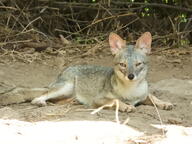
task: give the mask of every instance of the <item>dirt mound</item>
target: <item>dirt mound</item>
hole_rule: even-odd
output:
[[[129,118],[128,125],[132,126],[137,129],[145,132],[149,133],[160,132],[151,126],[151,124],[160,124],[160,118],[164,124],[178,124],[186,126],[191,126],[191,118],[192,120],[191,109],[192,105],[189,103],[192,101],[190,87],[190,81],[192,78],[192,72],[191,63],[192,59],[187,55],[176,57],[181,61],[175,63],[175,57],[164,56],[156,55],[151,55],[150,60],[150,65],[148,77],[148,80],[150,84],[151,90],[158,97],[163,100],[169,101],[177,105],[171,111],[159,110],[160,116],[159,116],[154,107],[141,105],[137,107],[136,113],[119,113],[120,122]],[[87,120],[94,120],[101,121],[105,120],[110,121],[115,121],[115,112],[112,110],[101,110],[98,114],[92,115],[90,114],[92,110],[82,105],[76,104],[72,104],[68,103],[64,105],[51,105],[44,107],[40,107],[34,106],[29,103],[23,103],[17,104],[9,105],[5,107],[1,106],[0,113],[1,118],[10,118],[27,121],[58,120],[56,121]],[[0,64],[1,68],[0,70],[1,92],[3,89],[5,90],[12,86],[42,87],[46,86],[54,80],[59,73],[62,68],[57,60],[53,56],[52,59],[48,59],[43,61],[43,63],[37,62],[32,62],[31,64],[20,62],[11,62],[8,64],[2,63]],[[70,65],[90,63],[91,64],[103,65],[112,66],[112,57],[105,53],[102,55],[104,56],[79,58],[79,57],[71,59]],[[64,62],[65,61],[69,60],[68,57],[62,57]]]

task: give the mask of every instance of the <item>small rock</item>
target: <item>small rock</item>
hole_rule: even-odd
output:
[[[170,124],[182,124],[182,120],[177,118],[170,118],[166,121]]]
[[[167,79],[159,81],[158,82],[151,85],[151,89],[153,90],[164,91],[168,91],[170,93],[180,95],[192,95],[192,80],[184,80],[172,78],[171,79]]]

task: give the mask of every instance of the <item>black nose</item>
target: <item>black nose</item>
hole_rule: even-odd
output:
[[[133,75],[132,73],[128,75],[129,80],[133,80],[134,78],[134,73]]]

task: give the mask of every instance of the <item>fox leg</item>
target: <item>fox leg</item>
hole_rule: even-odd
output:
[[[42,95],[41,96],[34,99],[33,99],[31,103],[37,105],[41,106],[45,106],[46,105],[46,101],[50,99],[54,99],[58,98],[63,97],[63,98],[72,96],[73,92],[74,85],[72,84],[74,83],[65,83],[65,84],[61,86],[51,87],[50,88],[47,92]]]
[[[122,112],[131,112],[135,111],[136,108],[132,105],[127,104],[121,101],[122,100],[114,99],[110,99],[104,98],[106,99],[103,99],[95,101],[95,105],[100,106],[99,108],[101,109],[106,108],[117,108],[118,106],[118,110]]]
[[[172,103],[163,101],[159,99],[155,96],[151,94],[149,94],[146,99],[146,100],[141,103],[146,105],[150,105],[154,106],[155,105],[159,108],[165,110],[171,110],[173,108],[173,104]]]

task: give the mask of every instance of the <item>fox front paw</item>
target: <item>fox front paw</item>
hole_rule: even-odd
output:
[[[159,108],[163,110],[169,110],[173,109],[174,105],[172,103],[168,102],[160,102],[162,103],[158,103],[157,106]]]
[[[127,113],[132,112],[136,111],[136,110],[135,106],[131,105],[123,104],[124,105],[120,105],[119,110],[119,111],[124,112],[129,112]]]
[[[34,105],[42,106],[46,106],[47,105],[46,101],[41,98],[36,98],[30,102]]]

